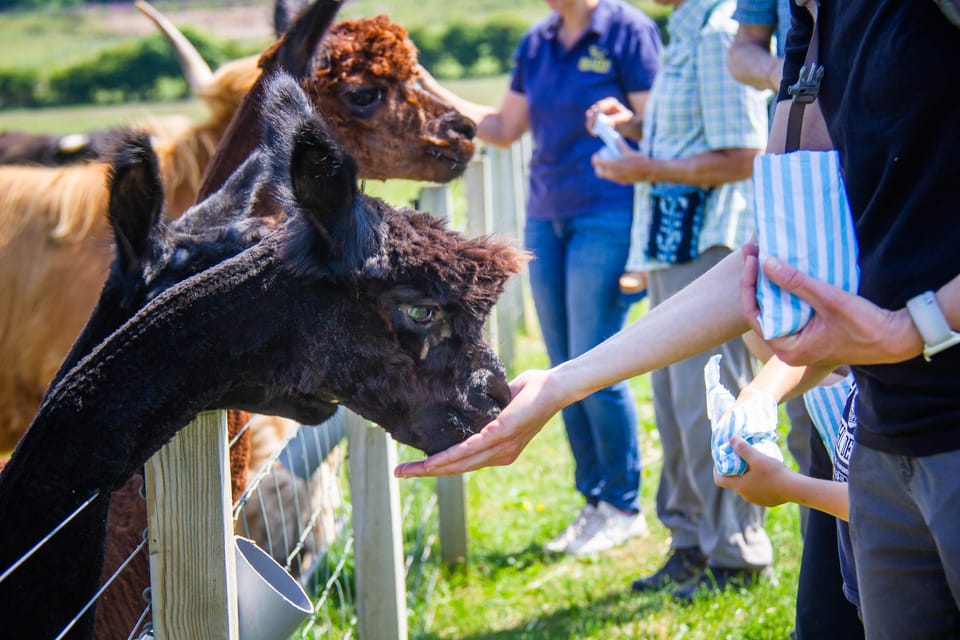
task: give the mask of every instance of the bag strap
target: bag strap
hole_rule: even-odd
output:
[[[799,5],[805,5],[813,17],[813,28],[804,63],[800,71],[798,81],[787,89],[788,93],[792,98],[790,109],[788,115],[785,148],[785,152],[793,152],[800,148],[805,108],[816,100],[819,94],[821,82],[825,71],[823,66],[816,63],[818,52],[818,8],[816,0],[794,0]]]

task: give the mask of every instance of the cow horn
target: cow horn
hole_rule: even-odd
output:
[[[165,17],[144,0],[136,0],[135,6],[161,30],[171,44],[183,70],[193,94],[198,94],[211,83],[214,74],[196,49],[178,29]]]

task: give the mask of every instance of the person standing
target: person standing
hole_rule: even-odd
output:
[[[854,406],[857,422],[848,478],[850,531],[866,638],[955,638],[960,625],[960,533],[956,511],[960,500],[960,392],[960,254],[956,250],[960,237],[955,224],[956,147],[960,142],[960,84],[941,81],[942,70],[960,65],[960,18],[947,2],[890,0],[820,0],[818,21],[820,57],[826,66],[818,99],[830,136],[839,153],[859,246],[860,288],[855,294],[816,280],[772,256],[760,263],[756,245],[747,245],[676,296],[586,354],[550,370],[525,372],[512,382],[513,399],[494,421],[459,445],[424,460],[399,465],[394,473],[401,477],[444,475],[512,462],[557,409],[597,388],[644,372],[749,329],[759,330],[756,286],[759,269],[775,284],[809,302],[815,314],[800,332],[767,342],[775,354],[786,363],[831,368],[849,362],[859,391]],[[785,86],[797,82],[813,30],[812,17],[793,6],[784,67]],[[784,140],[791,105],[782,89],[770,142]],[[782,152],[784,146],[771,144],[769,153]]]
[[[831,515],[800,505],[800,521],[804,544],[797,593],[796,640],[837,638],[850,639],[864,636],[856,608],[844,599],[839,578],[840,564],[836,543],[838,522]],[[756,88],[774,91],[771,107],[776,106],[776,95],[780,89],[787,34],[791,21],[790,6],[794,0],[738,0],[734,18],[740,24],[728,57],[728,67],[736,79]],[[831,458],[815,429],[802,398],[797,397],[787,401],[784,406],[790,422],[786,446],[796,461],[800,473],[819,480],[830,481],[834,474]]]
[[[754,157],[766,146],[768,121],[764,94],[735,80],[725,64],[738,25],[731,17],[736,3],[711,0],[657,0],[674,7],[667,24],[669,40],[661,58],[662,68],[654,83],[643,120],[644,130],[639,153],[624,149],[623,157],[612,161],[594,156],[596,175],[623,184],[638,183],[629,271],[647,271],[651,311],[715,265],[750,238],[753,232],[751,177]],[[721,353],[722,380],[727,388],[742,388],[753,378],[755,363],[743,340],[737,339],[711,350],[652,372],[651,382],[656,420],[664,455],[657,497],[657,516],[671,532],[671,553],[661,569],[632,583],[637,593],[672,588],[674,597],[685,602],[701,591],[716,592],[733,583],[753,582],[772,562],[772,546],[763,528],[763,509],[714,484],[710,446],[710,429],[702,383],[704,366],[712,354]],[[616,121],[625,118],[626,107],[606,101],[596,107]]]
[[[498,109],[466,101],[440,85],[425,69],[420,76],[425,87],[443,97],[477,123],[477,138],[497,146],[508,146],[529,129],[533,139],[524,240],[533,257],[529,267],[533,297],[541,330],[551,362],[556,365],[583,353],[621,329],[628,313],[617,284],[628,254],[633,196],[633,186],[612,184],[594,176],[589,159],[603,144],[586,130],[585,110],[603,96],[616,96],[641,113],[657,69],[661,45],[658,29],[649,17],[622,0],[546,0],[553,13],[527,30],[516,50],[510,85]],[[586,502],[572,523],[544,547],[549,551],[583,555],[601,552],[648,531],[639,503],[641,471],[636,406],[626,381],[602,389],[563,410],[563,420],[575,463],[575,486]],[[622,124],[621,133],[639,135],[640,119]]]

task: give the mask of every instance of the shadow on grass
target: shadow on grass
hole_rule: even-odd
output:
[[[580,637],[613,637],[604,633],[604,629],[613,629],[627,625],[637,620],[646,618],[667,608],[677,608],[670,603],[668,592],[640,596],[625,590],[609,591],[600,597],[579,604],[557,609],[521,622],[510,628],[457,636],[459,640],[567,640]],[[420,640],[438,640],[441,636],[429,633],[416,636]]]

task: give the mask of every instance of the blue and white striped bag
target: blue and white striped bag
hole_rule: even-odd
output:
[[[854,385],[853,374],[848,374],[845,378],[830,385],[818,386],[806,392],[803,396],[803,400],[812,421],[830,457],[831,463],[834,463],[836,444],[839,427],[847,401]]]
[[[755,213],[760,262],[771,255],[812,277],[855,293],[859,287],[858,253],[855,229],[841,174],[838,151],[815,151],[802,150],[784,154],[761,154],[754,160]],[[792,334],[800,330],[814,315],[810,305],[792,293],[783,290],[768,279],[761,268],[758,280],[757,293],[763,337],[769,339]]]
[[[722,356],[716,353],[710,357],[704,369],[707,414],[711,424],[711,452],[717,473],[724,475],[743,475],[747,469],[747,465],[729,443],[734,434],[741,437],[764,454],[783,462],[783,457],[777,442],[778,438],[777,431],[778,412],[777,403],[772,396],[764,392],[757,392],[738,406],[732,393],[723,386],[720,380],[719,364]]]

